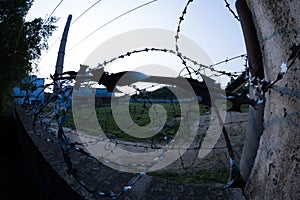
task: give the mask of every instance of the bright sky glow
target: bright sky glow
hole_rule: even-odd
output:
[[[90,37],[80,43],[83,39],[98,28],[119,15],[144,3],[148,2],[148,0],[102,0],[72,25],[69,31],[64,62],[64,71],[78,71],[80,64],[84,63],[89,54],[102,43],[112,37],[121,33],[137,29],[146,28],[157,28],[171,30],[176,32],[179,19],[187,0],[159,0],[118,19],[98,31]],[[195,0],[189,7],[181,28],[181,33],[198,43],[206,52],[214,63],[246,52],[240,24],[231,14],[227,9],[223,0]],[[61,38],[66,21],[69,14],[73,16],[72,22],[89,7],[94,4],[98,0],[64,0],[52,15],[59,18],[57,25],[57,29],[49,41],[50,50],[44,52],[39,62],[37,76],[46,78],[54,73],[57,55]],[[27,19],[30,20],[37,17],[41,17],[46,19],[56,6],[61,0],[50,1],[40,0],[35,0],[28,14]],[[241,58],[235,61],[218,66],[217,69],[229,71],[242,71],[244,62]],[[234,10],[234,0],[228,1]],[[225,83],[229,79],[225,79],[221,82]],[[124,71],[125,69],[114,70],[117,71]]]

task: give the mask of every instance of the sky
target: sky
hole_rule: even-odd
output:
[[[57,55],[61,38],[66,21],[69,14],[73,16],[68,36],[64,62],[64,71],[75,71],[79,70],[80,64],[85,64],[87,58],[97,47],[113,37],[128,31],[145,28],[153,28],[169,30],[176,32],[179,19],[187,1],[185,0],[159,0],[121,17],[100,29],[100,27],[116,17],[132,9],[149,1],[149,0],[65,0],[53,0],[49,1],[41,0],[35,0],[27,16],[26,20],[31,20],[37,17],[41,17],[45,19],[53,12],[52,16],[58,17],[57,29],[49,39],[49,50],[43,52],[38,65],[39,71],[34,73],[39,77],[48,78],[50,74],[54,74]],[[187,13],[181,27],[181,33],[197,43],[208,55],[213,64],[231,57],[243,54],[246,52],[240,24],[227,9],[223,0],[194,0],[188,8]],[[240,58],[236,60],[217,66],[217,69],[229,71],[240,71],[244,69],[244,60]],[[129,68],[120,65],[113,68],[113,72],[126,70]],[[98,3],[75,22],[76,18],[96,2]],[[233,10],[234,10],[234,0],[228,0]],[[223,84],[229,80],[225,78],[221,80]],[[145,64],[151,64],[151,60],[147,59]],[[53,11],[58,4],[57,10]],[[89,35],[94,32],[90,37],[86,38]]]

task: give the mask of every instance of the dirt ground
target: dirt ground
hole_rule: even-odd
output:
[[[166,167],[159,170],[158,172],[171,172],[178,173],[193,172],[201,170],[208,170],[214,171],[220,169],[229,168],[229,163],[230,161],[226,144],[219,125],[214,116],[210,115],[202,115],[199,119],[199,125],[196,137],[191,145],[179,159]],[[242,151],[246,128],[248,113],[227,112],[225,119],[225,126],[229,136],[237,161],[239,161]],[[151,144],[146,143],[123,141],[110,141],[113,143],[117,142],[119,147],[131,152],[138,152],[146,153],[153,150],[151,148]],[[77,140],[91,146],[99,141],[98,137],[83,134],[75,132],[70,129],[66,129],[67,135],[74,140]],[[216,143],[212,145],[203,145],[204,139],[210,137],[204,137],[210,135],[213,137]],[[199,156],[199,152],[206,152],[208,154],[203,157]],[[209,128],[212,132],[206,132]],[[80,135],[80,139],[78,139],[78,134]],[[159,148],[159,145],[155,147]]]

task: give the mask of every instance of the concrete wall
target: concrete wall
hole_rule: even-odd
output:
[[[300,63],[298,59],[295,64],[291,67],[283,79],[267,92],[266,97],[266,103],[264,115],[264,131],[261,138],[256,160],[245,191],[249,199],[300,199],[300,119],[300,95],[299,86],[300,86],[299,77]],[[252,13],[253,19],[257,32],[262,53],[266,81],[271,81],[275,80],[280,69],[282,62],[288,59],[291,54],[290,48],[295,44],[300,44],[300,0],[280,1],[266,0],[262,1],[258,0],[247,0],[248,5]]]
[[[18,129],[18,135],[19,141],[18,141],[21,152],[26,173],[31,178],[34,185],[38,190],[34,192],[36,192],[39,199],[53,199],[57,200],[62,199],[81,199],[81,197],[73,190],[71,188],[65,180],[55,171],[47,160],[44,156],[40,151],[39,146],[36,146],[35,142],[35,138],[32,138],[33,134],[28,133],[28,127],[31,126],[32,122],[29,118],[25,117],[23,112],[17,112],[16,115],[16,125]],[[54,152],[58,152],[60,151],[59,147],[49,144],[45,144]],[[36,135],[36,139],[40,138]],[[46,143],[46,141],[41,141]]]

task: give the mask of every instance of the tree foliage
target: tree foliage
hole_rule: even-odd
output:
[[[1,113],[2,109],[7,102],[13,87],[21,82],[22,79],[32,71],[34,62],[41,56],[41,51],[47,49],[48,47],[47,39],[51,36],[56,27],[54,24],[58,20],[54,17],[50,17],[46,21],[41,18],[36,18],[31,21],[26,21],[25,18],[34,1],[32,0],[0,0],[0,56],[1,54],[0,61],[0,99]]]

